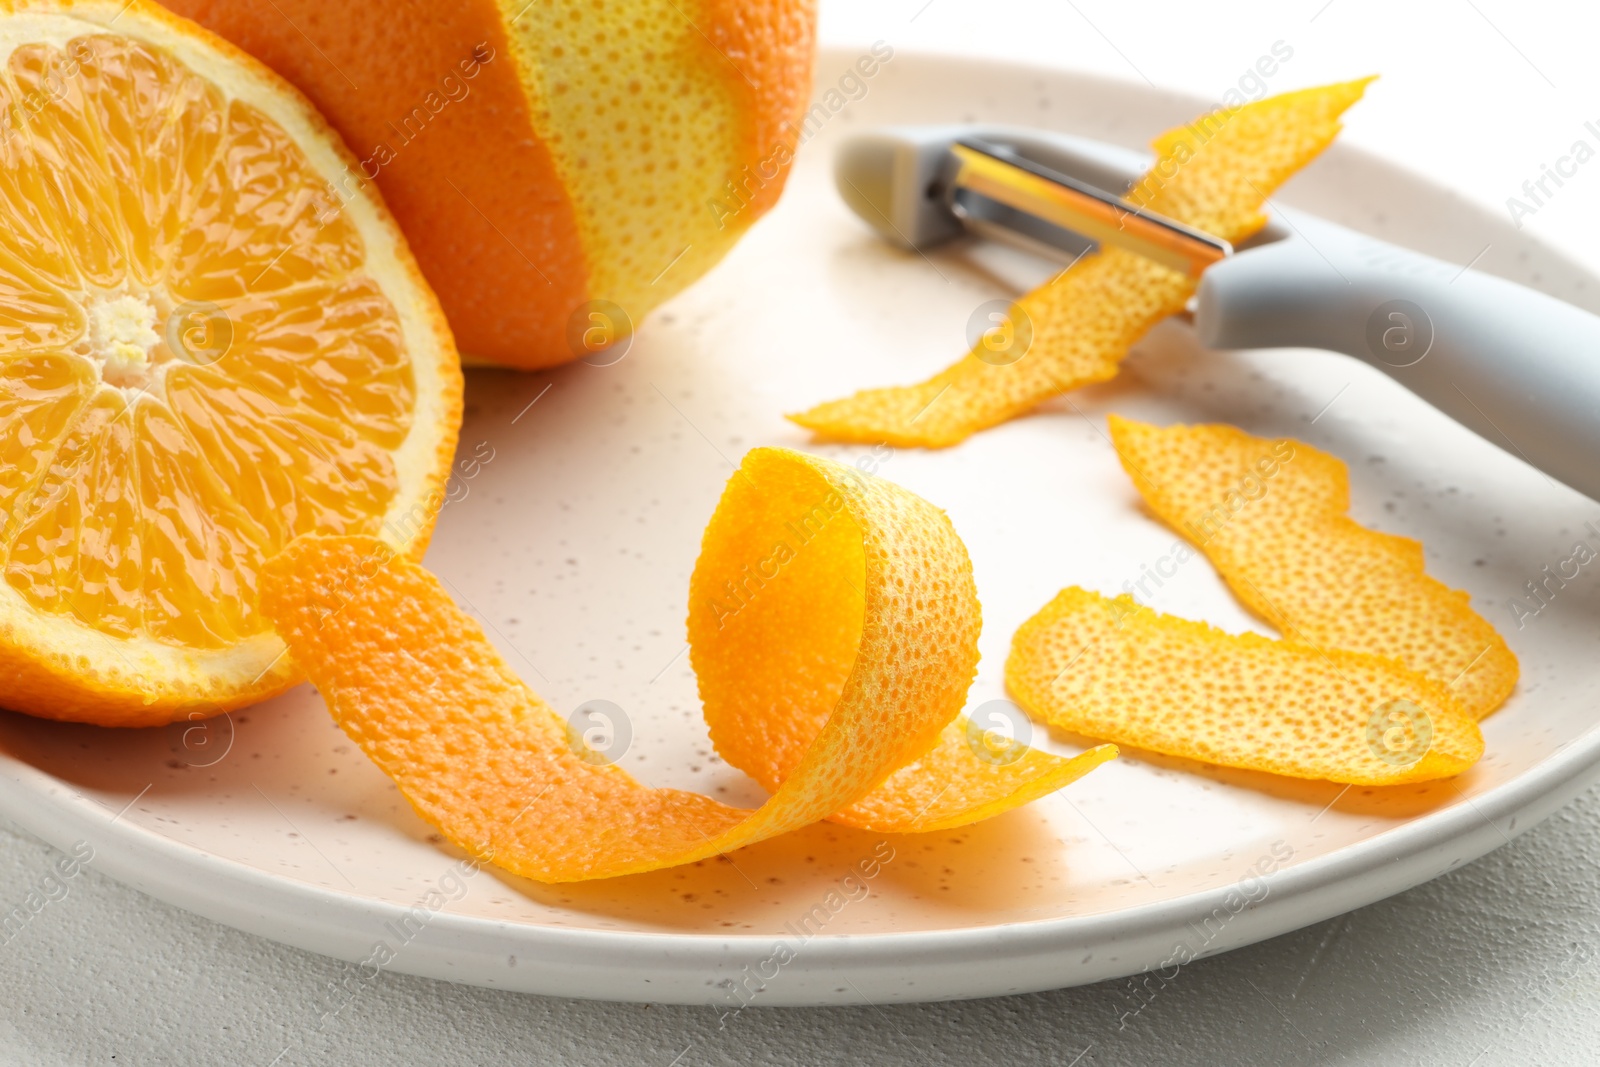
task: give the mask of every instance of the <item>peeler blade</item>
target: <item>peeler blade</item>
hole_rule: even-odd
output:
[[[1120,247],[1190,277],[1198,277],[1206,268],[1233,254],[1232,246],[1224,240],[1132,204],[1118,196],[1030,160],[1002,146],[969,136],[952,144],[950,150],[957,164],[949,184],[952,212],[959,218],[967,217],[966,196],[976,194],[1018,212],[1110,246]]]
[[[835,180],[844,202],[888,243],[922,251],[964,233],[998,238],[1053,256],[1074,259],[1096,243],[1122,247],[1193,277],[1234,251],[1227,242],[1125,201],[1122,196],[1148,167],[1148,157],[1088,139],[1011,127],[953,125],[885,127],[848,137],[835,154]]]

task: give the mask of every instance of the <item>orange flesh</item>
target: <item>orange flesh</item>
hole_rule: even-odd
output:
[[[0,237],[0,496],[0,567],[9,586],[40,612],[72,618],[112,637],[141,636],[178,646],[216,650],[269,628],[252,607],[259,564],[300,533],[374,533],[399,486],[390,450],[408,433],[416,392],[395,309],[363,270],[364,243],[308,160],[280,126],[250,106],[225,96],[158,47],[113,35],[77,37],[64,48],[26,44],[12,53],[0,86],[0,212],[9,222]]]

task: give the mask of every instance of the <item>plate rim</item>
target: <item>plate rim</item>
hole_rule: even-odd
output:
[[[1188,923],[1221,907],[1237,883],[1109,911],[940,929],[813,935],[788,970],[799,977],[762,989],[761,1006],[859,1003],[861,993],[833,991],[839,968],[881,968],[883,975],[918,967],[927,987],[905,996],[904,983],[867,982],[878,998],[901,1002],[972,998],[1043,990],[1135,975],[1158,966]],[[375,935],[353,920],[387,922],[400,918],[410,907],[269,872],[131,822],[109,837],[103,833],[121,817],[78,789],[10,753],[0,750],[0,815],[59,850],[86,839],[96,852],[84,865],[175,906],[242,931],[352,964],[364,959]],[[1599,722],[1556,748],[1534,767],[1476,797],[1466,797],[1351,844],[1261,876],[1266,889],[1193,956],[1196,960],[1282,934],[1383,899],[1479,858],[1539,824],[1600,778]],[[728,981],[768,955],[779,935],[575,928],[461,915],[441,909],[383,970],[536,994],[616,1001],[713,1004]],[[1000,67],[1017,76],[1078,80],[1194,107],[1209,106],[1193,94],[1075,68],[1012,63],[935,49],[905,49],[894,54],[909,63],[964,67],[968,77]],[[1340,143],[1338,155],[1405,174],[1442,192],[1457,193],[1428,174],[1349,143]],[[1600,273],[1575,260],[1560,246],[1528,234],[1529,243],[1600,284]],[[1124,946],[1092,967],[1058,958],[1069,949],[1109,944]],[[504,957],[531,950],[545,953],[535,964],[506,966]],[[819,49],[817,64],[854,56],[850,48]],[[1486,215],[1485,205],[1468,199],[1470,210]]]
[[[175,906],[241,930],[352,964],[366,958],[375,935],[350,923],[351,918],[392,923],[410,907],[273,874],[132,823],[103,844],[91,837],[121,817],[64,782],[6,753],[0,753],[0,813],[61,851],[88,839],[96,854],[83,864]],[[601,1000],[716,1005],[715,984],[686,982],[686,972],[733,976],[767,957],[780,938],[770,934],[725,934],[577,929],[459,915],[441,909],[383,970],[530,993]],[[1537,825],[1600,777],[1600,727],[1559,748],[1536,768],[1473,799],[1410,820],[1355,844],[1264,875],[1265,891],[1192,958],[1204,958],[1303,927],[1385,898],[1480,857]],[[1104,927],[1133,952],[1172,948],[1188,922],[1222,908],[1233,883],[1207,890],[1109,912],[924,931],[814,935],[795,958],[801,973],[823,981],[839,967],[952,968],[987,959],[986,950],[1025,948],[1027,957],[1050,957],[1077,946],[1105,943]],[[961,999],[1037,991],[1131,976],[1164,964],[1160,957],[1140,959],[1132,968],[1114,954],[1102,968],[1076,968],[1068,980],[1033,975],[1017,980],[1014,952],[976,976],[971,971],[908,998],[880,988],[883,999],[906,1002]],[[534,948],[552,954],[543,968],[501,968],[503,977],[464,974],[461,941],[504,938],[491,956]],[[763,1006],[851,1003],[856,997],[778,986],[760,1001]],[[1457,853],[1441,865],[1431,859],[1441,851]],[[1317,899],[1319,892],[1339,887],[1347,891]],[[251,890],[230,898],[225,888]],[[480,967],[492,957],[479,949]],[[630,980],[617,983],[619,968]]]

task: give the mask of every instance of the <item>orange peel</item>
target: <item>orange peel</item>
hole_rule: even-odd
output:
[[[1488,715],[1506,699],[1518,681],[1518,662],[1501,636],[1471,608],[1468,593],[1448,587],[1425,573],[1422,545],[1415,540],[1368,529],[1349,519],[1350,489],[1346,463],[1299,441],[1268,441],[1227,425],[1156,427],[1112,415],[1110,435],[1122,463],[1152,511],[1205,553],[1242,602],[1288,637],[1302,643],[1389,657],[1447,687],[1476,719]]]
[[[650,787],[588,753],[562,718],[512,673],[474,620],[457,608],[435,577],[370,537],[316,537],[297,540],[263,570],[261,605],[343,729],[396,783],[418,813],[457,845],[514,873],[550,883],[637,873],[718,855],[826,818],[888,832],[939,829],[987,818],[1064,785],[1116,754],[1110,745],[1067,759],[1028,749],[1000,761],[966,741],[959,715],[975,670],[980,615],[966,550],[943,513],[904,489],[832,462],[776,448],[752,451],[729,483],[707,530],[691,585],[689,644],[718,751],[773,790],[769,801],[751,812],[691,792]]]
[[[1031,340],[1019,356],[1007,351],[1002,361],[980,344],[950,368],[918,385],[865,390],[788,417],[826,439],[940,449],[1020,415],[1062,392],[1113,378],[1130,347],[1160,320],[1182,311],[1197,287],[1194,279],[1115,247],[1084,256],[1049,282],[1019,299],[1009,312],[1012,323],[1026,323]],[[1266,197],[1331,143],[1340,129],[1340,115],[1360,98],[1370,78],[1277,95],[1233,109],[1220,109],[1155,139],[1156,162],[1125,199],[1233,242],[1242,241],[1263,227]]]
[[[1275,640],[1249,633],[1234,635],[1202,623],[1153,612],[1125,594],[1112,599],[1074,587],[1064,590],[1016,632],[1006,670],[1008,686],[1023,708],[1064,729],[1175,756],[1280,775],[1362,785],[1392,785],[1456,776],[1480,758],[1485,745],[1475,719],[1443,685],[1386,657]]]

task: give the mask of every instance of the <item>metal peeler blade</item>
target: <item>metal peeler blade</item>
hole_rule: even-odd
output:
[[[1029,160],[1007,147],[972,136],[952,143],[950,151],[956,163],[945,192],[957,218],[988,221],[994,213],[985,211],[977,197],[1104,244],[1114,245],[1196,278],[1208,267],[1233,253],[1231,243],[1131,203],[1119,196]]]

